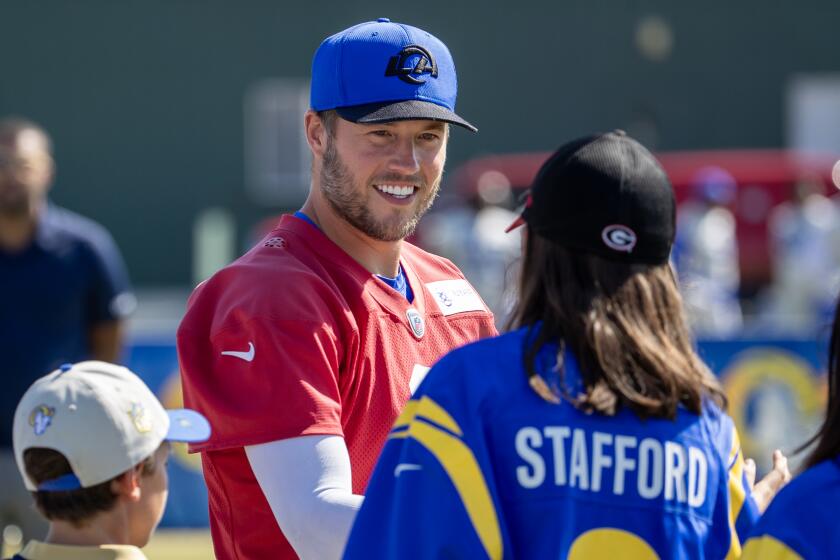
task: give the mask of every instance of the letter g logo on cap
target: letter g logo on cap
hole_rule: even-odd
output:
[[[602,230],[602,240],[608,247],[614,250],[631,253],[637,242],[637,237],[634,231],[628,227],[623,225],[614,224],[606,227]]]

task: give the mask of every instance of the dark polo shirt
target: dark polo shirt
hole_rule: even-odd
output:
[[[39,220],[35,237],[30,246],[18,252],[8,253],[0,249],[0,379],[3,388],[0,392],[0,448],[11,448],[12,421],[17,402],[32,382],[65,362],[74,362],[90,358],[88,337],[90,328],[99,323],[120,319],[132,311],[135,304],[124,263],[112,238],[104,228],[92,221],[62,208],[50,204]]]

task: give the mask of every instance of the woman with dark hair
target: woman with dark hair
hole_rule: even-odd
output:
[[[838,508],[840,504],[840,300],[838,300],[828,351],[828,399],[825,419],[819,430],[802,448],[815,446],[805,460],[802,473],[793,480],[778,496],[757,525],[745,547],[744,558],[778,560],[840,558],[840,531],[838,527]]]
[[[725,399],[719,383],[693,350],[669,256],[675,228],[675,201],[669,180],[652,154],[621,131],[576,140],[561,147],[540,169],[518,225],[526,224],[519,296],[509,333],[455,350],[434,366],[394,426],[370,484],[345,553],[345,558],[727,558],[740,556],[742,539],[788,476],[785,457],[776,452],[773,472],[751,489],[754,464],[744,460],[732,420],[724,413]]]

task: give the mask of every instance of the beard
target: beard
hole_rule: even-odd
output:
[[[418,187],[415,192],[414,209],[412,213],[395,209],[385,218],[376,218],[368,207],[368,201],[372,194],[369,189],[357,190],[356,179],[341,159],[332,140],[328,139],[320,173],[320,182],[321,190],[333,210],[346,221],[369,237],[377,240],[389,242],[401,240],[413,233],[420,219],[430,208],[439,191],[440,176],[429,186],[421,175],[406,176],[395,174],[388,174],[378,178],[377,183],[386,184],[390,181],[415,183]]]

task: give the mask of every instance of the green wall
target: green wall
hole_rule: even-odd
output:
[[[101,222],[112,231],[127,258],[134,282],[140,286],[185,285],[191,281],[191,231],[193,218],[206,207],[223,206],[234,212],[242,233],[251,222],[274,211],[252,203],[243,187],[243,96],[248,86],[267,77],[307,77],[312,54],[323,37],[357,22],[382,16],[424,27],[446,41],[455,57],[460,77],[459,112],[481,129],[477,136],[456,132],[451,143],[449,168],[470,157],[493,152],[548,149],[573,136],[597,129],[622,128],[637,130],[659,149],[750,146],[768,147],[784,145],[785,83],[795,73],[840,72],[840,51],[831,39],[840,18],[840,2],[833,0],[793,3],[769,2],[578,1],[512,2],[338,2],[119,0],[56,1],[0,0],[0,114],[19,113],[41,122],[55,136],[58,173],[53,199]],[[634,45],[635,27],[641,16],[658,14],[672,25],[674,41],[670,57],[657,63],[643,58]],[[654,133],[639,128],[639,120],[654,124]]]

